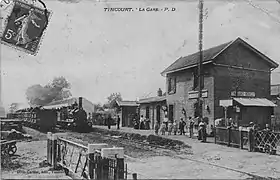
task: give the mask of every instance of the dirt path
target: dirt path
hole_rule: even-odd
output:
[[[208,143],[202,143],[195,139],[191,139],[186,136],[173,136],[175,135],[168,136],[166,135],[165,137],[182,141],[186,144],[192,146],[192,154],[179,156],[185,159],[184,161],[189,162],[187,161],[197,160],[202,162],[206,165],[210,163],[214,165],[225,167],[224,169],[234,169],[238,171],[242,171],[254,174],[260,176],[265,177],[269,177],[280,178],[280,155],[270,155],[262,153],[254,152],[249,152],[246,150],[219,145],[212,143],[214,142],[213,138],[208,138]],[[120,131],[127,132],[132,132],[145,135],[154,134],[153,130],[136,130],[132,128],[127,128],[123,127]],[[171,160],[168,160],[166,164],[170,169],[174,167],[171,166]],[[106,129],[106,127],[102,126],[98,126],[96,127]],[[116,130],[116,128],[112,126],[112,130]],[[181,165],[176,166],[180,169]],[[202,163],[195,162],[199,164],[204,164]],[[158,158],[157,161],[161,161]],[[175,161],[180,161],[179,159]],[[213,176],[215,173],[213,171]],[[164,164],[164,161],[161,163]],[[168,171],[168,168],[165,170]],[[203,176],[203,174],[200,175]]]
[[[133,157],[125,160],[128,165],[129,173],[138,173],[138,178],[141,179],[153,178],[151,179],[166,178],[173,178],[177,179],[182,178],[211,178],[215,179],[219,178],[234,179],[245,179],[251,177],[237,170],[239,170],[265,177],[280,177],[280,156],[270,156],[266,154],[258,153],[253,153],[238,149],[209,143],[203,144],[195,140],[182,136],[172,137],[179,140],[183,140],[187,143],[192,146],[192,153],[184,154],[180,154],[167,150],[143,147],[120,139],[101,135],[97,133],[86,134],[82,133],[67,132],[65,133],[58,133],[59,136],[64,137],[71,138],[77,142],[86,145],[89,143],[107,143],[114,146],[124,147],[126,155]],[[27,133],[34,137],[32,141],[28,142],[22,142],[18,143],[18,149],[17,156],[13,158],[14,167],[7,169],[2,169],[2,178],[29,178],[68,179],[63,174],[57,175],[46,175],[48,168],[44,167],[39,167],[39,164],[46,159],[46,134],[40,133],[38,131],[27,128]]]
[[[17,143],[17,151],[15,155],[11,157],[12,161],[9,167],[1,167],[1,178],[4,179],[31,179],[29,178],[36,179],[70,179],[61,173],[55,174],[48,173],[49,167],[40,167],[39,164],[46,160],[46,153],[47,155],[46,148],[47,144],[46,140],[47,138],[46,134],[37,131],[29,128],[24,128],[25,132],[33,137],[31,140],[27,140],[23,141]]]

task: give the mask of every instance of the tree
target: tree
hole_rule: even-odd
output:
[[[9,108],[9,112],[11,113],[15,113],[18,109],[19,104],[17,103],[12,103]]]
[[[95,111],[103,111],[104,109],[102,104],[98,103],[99,104],[94,104],[94,107]]]
[[[26,97],[30,105],[39,106],[43,106],[48,104],[53,101],[63,100],[72,96],[71,91],[70,93],[71,84],[67,81],[65,77],[61,76],[59,77],[55,77],[52,81],[52,82],[44,86],[42,86],[39,84],[33,85],[26,89]]]
[[[113,109],[117,108],[117,101],[122,101],[122,97],[120,93],[112,93],[108,98],[107,96],[108,103],[108,107],[112,109]]]

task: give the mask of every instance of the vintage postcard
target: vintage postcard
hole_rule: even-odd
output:
[[[0,68],[1,175],[1,179],[79,179],[96,180],[161,179],[263,179],[272,180],[280,178],[280,55],[279,51],[280,39],[280,0],[74,0],[0,0],[0,37],[1,41]]]

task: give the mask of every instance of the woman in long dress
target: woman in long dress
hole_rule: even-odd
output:
[[[39,20],[41,19],[34,14],[34,9],[30,9],[27,16],[26,14],[19,18],[15,20],[15,24],[17,24],[19,23],[20,25],[17,31],[17,35],[15,36],[14,40],[17,41],[16,45],[24,45],[30,42],[31,41],[27,33],[28,28],[30,23],[32,23],[35,27],[40,28],[40,27],[35,21],[35,20]]]

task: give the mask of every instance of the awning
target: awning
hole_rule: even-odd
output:
[[[42,108],[47,109],[53,109],[57,108],[66,107],[70,105],[67,103],[63,104],[59,104],[55,105],[45,106]]]
[[[235,101],[244,106],[248,106],[265,107],[274,107],[278,106],[271,101],[265,98],[233,98],[229,100],[220,100],[220,106],[226,107],[233,106],[233,101]]]
[[[244,106],[251,106],[266,107],[275,107],[278,105],[276,105],[271,101],[265,98],[233,98],[234,100]]]

